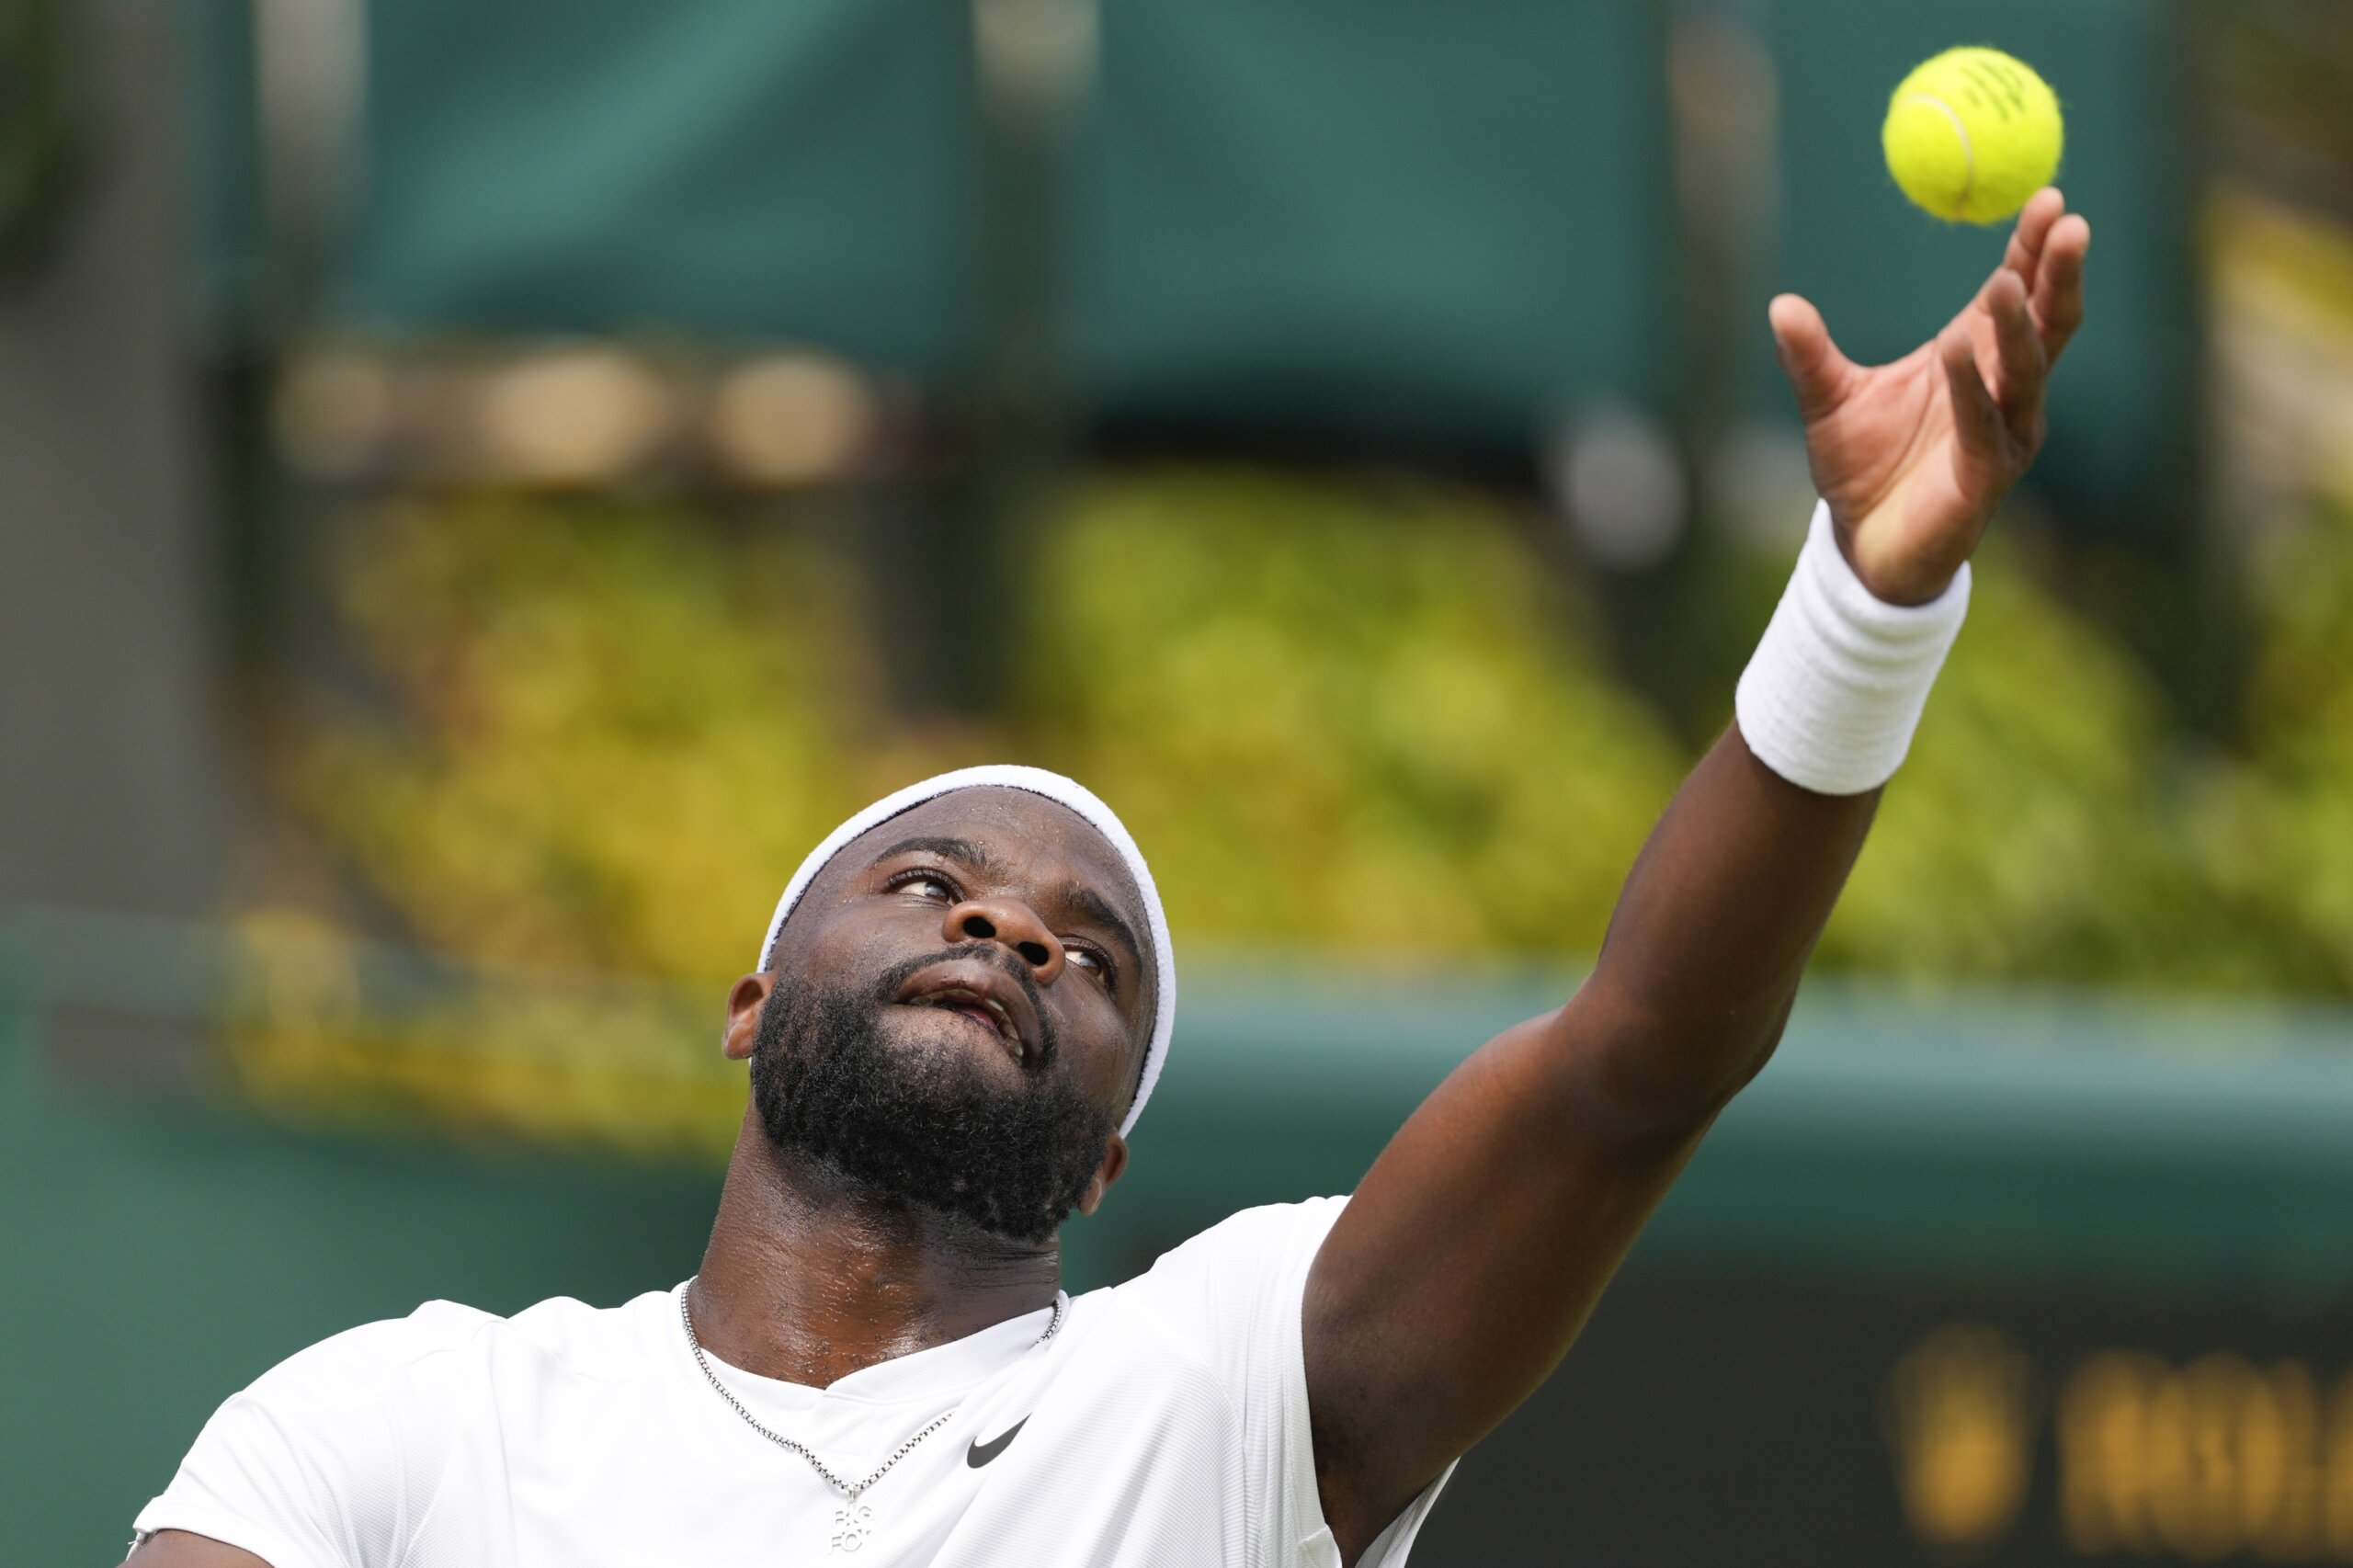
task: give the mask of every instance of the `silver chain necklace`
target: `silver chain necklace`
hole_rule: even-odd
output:
[[[769,1429],[730,1391],[712,1369],[695,1328],[688,1301],[693,1278],[678,1294],[681,1318],[693,1357],[710,1386],[743,1420],[764,1437],[804,1459],[826,1483],[844,1497],[844,1505],[835,1510],[830,1547],[836,1551],[856,1552],[872,1538],[878,1526],[871,1506],[861,1502],[861,1496],[916,1447],[952,1418],[955,1410],[943,1413],[903,1442],[874,1471],[855,1483],[842,1480],[808,1446]],[[1029,1349],[1034,1350],[1053,1338],[1063,1318],[1063,1299],[1058,1292],[1047,1327]]]

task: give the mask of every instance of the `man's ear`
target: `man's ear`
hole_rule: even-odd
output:
[[[730,990],[727,1006],[728,1016],[722,1037],[723,1054],[731,1060],[746,1060],[753,1054],[763,1006],[775,986],[775,977],[767,972],[743,976]]]
[[[1092,1215],[1124,1169],[1128,1160],[1128,1147],[1121,1136],[1115,1132],[1108,1140],[1103,1159],[1089,1182],[1077,1205],[1080,1214]]]

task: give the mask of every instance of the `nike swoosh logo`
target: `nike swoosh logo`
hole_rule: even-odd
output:
[[[1026,1424],[1026,1416],[991,1441],[984,1444],[975,1439],[968,1449],[967,1461],[969,1466],[977,1469],[989,1464],[1005,1450]]]

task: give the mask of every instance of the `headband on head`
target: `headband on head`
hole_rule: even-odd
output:
[[[1088,789],[1063,776],[1031,767],[998,764],[957,769],[908,786],[868,806],[839,825],[802,861],[781,893],[761,947],[757,969],[768,970],[784,923],[819,873],[846,846],[870,829],[940,795],[965,789],[994,787],[1021,790],[1056,801],[1080,815],[1114,847],[1138,887],[1148,920],[1151,957],[1156,971],[1156,1007],[1136,1091],[1119,1130],[1123,1137],[1131,1131],[1163,1069],[1172,1034],[1176,998],[1176,971],[1165,916],[1152,875],[1137,846],[1115,812]]]

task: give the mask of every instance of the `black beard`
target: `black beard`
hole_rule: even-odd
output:
[[[978,957],[1036,993],[1029,976],[1011,972],[993,946],[977,944],[908,960],[866,989],[779,983],[763,1006],[750,1070],[753,1100],[767,1139],[779,1150],[813,1158],[878,1194],[969,1221],[987,1233],[1022,1242],[1047,1242],[1073,1211],[1099,1165],[1114,1119],[1063,1078],[1049,1075],[1058,1055],[1051,1032],[1042,1042],[1038,1075],[1014,1088],[995,1080],[966,1051],[915,1051],[884,1039],[883,1014],[908,978],[943,959]]]

